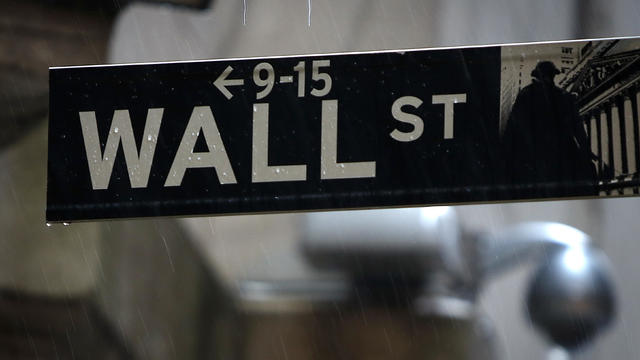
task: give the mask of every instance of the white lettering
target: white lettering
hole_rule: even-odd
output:
[[[443,95],[433,95],[432,100],[433,104],[445,104],[444,115],[445,113],[444,122],[444,139],[452,139],[454,136],[454,104],[461,103],[466,103],[466,94],[447,94]]]
[[[295,181],[306,181],[306,165],[268,166],[268,153],[269,105],[263,102],[259,104],[254,104],[253,121],[253,138],[252,161],[252,180],[254,183],[263,182]]]
[[[80,120],[93,190],[107,189],[109,184],[117,151],[121,140],[129,176],[130,183],[132,188],[142,188],[147,186],[148,180],[156,145],[157,138],[164,108],[148,109],[144,132],[139,155],[134,137],[128,110],[116,110],[113,116],[110,130],[107,139],[104,154],[101,153],[100,142],[97,127],[97,121],[94,111],[84,112],[79,112]]]
[[[235,176],[228,157],[212,112],[209,106],[198,106],[193,109],[192,114],[188,123],[164,186],[180,186],[187,168],[201,168],[214,167],[219,180],[220,184],[237,184]],[[194,153],[193,150],[201,130],[202,130],[209,151]]]
[[[422,135],[424,128],[424,122],[419,116],[412,114],[403,112],[402,107],[409,105],[416,109],[421,106],[423,102],[419,98],[412,96],[405,96],[397,99],[392,105],[392,110],[391,108],[392,115],[396,120],[413,125],[413,130],[410,132],[402,132],[395,128],[390,134],[391,137],[396,140],[402,142],[408,142],[416,140]]]
[[[375,177],[376,161],[366,162],[337,163],[337,150],[338,120],[337,114],[338,100],[322,100],[321,128],[321,179],[334,179],[357,178]]]

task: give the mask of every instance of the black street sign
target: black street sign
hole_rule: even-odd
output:
[[[141,64],[50,68],[50,105],[47,222],[132,217],[220,214],[420,205],[637,194],[640,157],[638,131],[640,62],[639,39],[608,39],[602,40],[459,48]]]

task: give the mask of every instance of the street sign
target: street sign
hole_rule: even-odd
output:
[[[638,194],[639,142],[638,132],[640,40],[629,38],[513,45],[179,62],[50,68],[50,105],[47,221],[68,221],[127,217],[176,216],[399,206]]]

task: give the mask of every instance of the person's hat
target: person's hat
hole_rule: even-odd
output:
[[[560,72],[552,61],[542,61],[537,63],[536,67],[531,71],[531,76],[539,79],[540,78],[545,75],[550,76],[554,76],[560,74]]]

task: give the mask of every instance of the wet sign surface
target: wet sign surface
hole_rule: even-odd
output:
[[[637,194],[638,144],[638,76],[640,72],[639,40],[625,39],[525,45],[230,60],[58,68],[50,69],[50,106],[47,221],[65,221],[110,218],[262,212],[413,205],[558,197]]]

